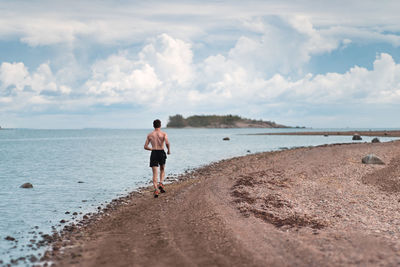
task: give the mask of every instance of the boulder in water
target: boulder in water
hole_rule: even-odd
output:
[[[229,141],[231,139],[228,137],[224,137],[223,140],[225,141]]]
[[[15,238],[11,236],[7,236],[6,238],[5,236],[5,240],[10,241],[16,241],[16,239]]]
[[[352,140],[362,140],[362,137],[358,134],[354,134],[352,138]]]
[[[382,160],[373,154],[370,154],[362,158],[362,163],[367,164],[378,164],[382,165],[385,164]]]
[[[373,138],[371,142],[374,143],[380,143],[380,142],[379,138],[375,137],[376,138]]]
[[[30,183],[25,183],[21,185],[20,188],[33,188],[33,185]]]

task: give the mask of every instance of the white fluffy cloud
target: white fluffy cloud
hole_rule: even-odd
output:
[[[13,63],[13,64],[5,62],[1,64],[0,69],[0,79],[2,82],[3,87],[13,86],[14,85],[16,90],[18,91],[22,91],[25,87],[26,81],[29,75],[28,71],[24,65],[23,63]]]
[[[71,88],[65,85],[58,83],[52,72],[48,63],[41,64],[36,70],[31,73],[29,71],[23,63],[13,63],[3,62],[0,67],[0,103],[7,104],[0,106],[0,110],[8,110],[23,111],[24,108],[31,105],[43,105],[41,108],[46,109],[46,105],[51,105],[60,101],[57,99],[64,98],[71,93]]]
[[[395,103],[400,100],[400,65],[395,63],[392,57],[388,54],[383,53],[377,57],[372,70],[356,66],[344,73],[330,73],[319,75],[306,74],[301,78],[294,80],[281,74],[276,74],[264,79],[263,73],[251,67],[235,53],[243,39],[238,40],[238,43],[227,56],[219,55],[211,56],[196,64],[191,61],[192,55],[189,44],[163,34],[144,47],[142,51],[136,56],[125,54],[114,55],[94,65],[92,78],[87,82],[90,94],[104,96],[104,102],[131,102],[141,104],[156,104],[179,103],[183,106],[199,107],[207,103],[211,110],[213,106],[219,106],[239,105],[245,106],[251,103],[266,103],[293,102],[300,101],[304,103],[314,104],[339,103],[346,105],[353,102],[362,103]],[[256,49],[250,49],[246,46],[247,54],[255,57],[260,52]],[[304,43],[309,43],[313,38],[305,38]]]
[[[17,94],[33,91],[40,94],[40,93],[45,94],[48,92],[64,94],[69,94],[71,91],[71,89],[64,85],[59,85],[54,77],[52,72],[48,63],[43,63],[33,72],[31,74],[22,62],[17,63],[13,63],[3,62],[0,67],[0,75],[1,87],[4,91],[7,87],[10,91],[10,94],[14,93]]]
[[[95,95],[102,102],[107,104],[116,103],[124,103],[129,102],[139,104],[146,104],[155,105],[163,102],[167,94],[185,88],[193,83],[194,75],[192,60],[193,55],[190,44],[186,43],[181,40],[172,38],[166,34],[162,34],[153,40],[142,49],[138,55],[130,55],[124,52],[117,55],[113,55],[104,60],[95,63],[92,67],[92,76],[86,83],[89,95]]]
[[[31,72],[21,63],[2,63],[0,70],[0,102],[4,108],[28,105],[42,105],[67,102],[71,105],[81,105],[82,100],[89,105],[100,103],[105,105],[124,103],[149,107],[178,106],[185,109],[207,106],[211,110],[232,106],[245,108],[249,105],[262,105],[299,102],[314,105],[334,104],[345,105],[356,103],[394,104],[400,102],[400,67],[389,54],[381,53],[376,59],[371,70],[356,65],[345,73],[330,73],[318,75],[306,74],[296,79],[277,73],[268,78],[264,72],[250,66],[251,60],[247,61],[237,55],[237,50],[241,48],[242,37],[226,56],[219,54],[208,57],[200,62],[193,62],[193,52],[190,43],[163,34],[149,41],[138,54],[133,54],[123,51],[93,64],[91,76],[78,91],[86,93],[77,99],[70,87],[61,84],[53,74],[48,63],[41,64],[36,70]],[[299,46],[307,44],[320,37],[309,27],[307,36]],[[255,59],[260,49],[249,49],[258,46],[245,45],[246,55]],[[260,45],[260,39],[252,40],[246,37],[248,42],[253,42]],[[10,102],[19,104],[10,106]],[[309,54],[316,50],[309,49]]]
[[[151,43],[145,46],[139,55],[140,61],[142,62],[146,62],[153,66],[161,79],[167,83],[178,86],[184,86],[191,82],[193,78],[193,71],[192,66],[193,54],[190,44],[178,39],[175,39],[166,34],[162,34]]]
[[[400,102],[400,64],[396,64],[393,59],[389,54],[382,53],[376,59],[372,70],[356,66],[352,68],[344,74],[334,73],[329,73],[322,75],[318,75],[306,74],[304,77],[294,81],[279,74],[274,75],[272,78],[264,80],[253,78],[249,79],[249,75],[244,68],[237,67],[236,71],[229,71],[225,73],[221,73],[221,79],[208,86],[219,88],[219,94],[214,91],[211,93],[206,92],[197,94],[196,97],[203,99],[226,99],[225,103],[246,100],[243,104],[264,102],[265,103],[293,103],[300,102],[314,105],[325,104],[336,104],[344,106],[354,103],[394,104]],[[237,86],[242,87],[238,90],[234,90]],[[221,64],[214,61],[217,65]],[[229,94],[225,93],[228,89]]]
[[[311,23],[310,18],[303,16],[291,16],[289,17],[274,17],[264,21],[258,18],[252,21],[245,22],[248,28],[258,33],[258,36],[252,37],[243,36],[239,38],[235,45],[229,52],[228,57],[247,69],[251,69],[254,72],[258,71],[264,76],[272,76],[276,73],[286,74],[290,74],[295,70],[299,71],[310,60],[311,56],[317,54],[328,53],[338,48],[345,39],[339,36],[333,38],[319,30],[315,29]]]
[[[374,68],[371,70],[356,66],[352,68],[344,74],[330,73],[313,77],[309,75],[295,82],[284,81],[280,86],[288,92],[286,99],[296,101],[296,99],[312,104],[321,104],[340,103],[342,106],[357,103],[376,103],[383,104],[398,103],[400,100],[400,65],[395,63],[392,57],[389,54],[381,53],[374,62]]]

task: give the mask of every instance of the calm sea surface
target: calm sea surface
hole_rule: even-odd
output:
[[[134,190],[141,186],[148,185],[151,177],[151,170],[148,166],[150,152],[143,149],[146,136],[150,130],[118,130],[96,129],[72,130],[46,130],[8,129],[0,131],[0,259],[6,264],[10,259],[34,253],[40,253],[44,251],[33,251],[28,245],[31,239],[39,239],[38,232],[51,233],[52,225],[59,229],[59,220],[71,220],[71,215],[64,212],[94,212],[98,205]],[[293,131],[311,131],[309,129],[167,129],[172,148],[172,154],[168,156],[166,168],[167,175],[174,175],[218,160],[247,154],[249,149],[250,153],[278,150],[284,147],[306,146],[333,143],[342,143],[353,142],[349,136],[266,136],[242,135],[249,133]],[[27,181],[33,184],[34,189],[23,189],[19,186]],[[13,236],[18,242],[4,240],[6,236]],[[372,137],[363,137],[362,142],[371,141]],[[379,138],[383,141],[393,140],[393,138]],[[221,141],[226,136],[230,137],[230,141]]]

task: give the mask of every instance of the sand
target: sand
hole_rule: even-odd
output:
[[[179,181],[166,186],[167,193],[154,200],[150,190],[146,189],[115,201],[100,213],[82,221],[80,225],[67,228],[60,239],[55,238],[52,243],[53,251],[48,251],[43,260],[53,261],[58,266],[382,266],[400,266],[400,141],[386,143],[369,143],[332,145],[256,154],[220,161],[181,176]],[[361,157],[373,153],[384,161],[386,165],[367,165],[361,163]]]

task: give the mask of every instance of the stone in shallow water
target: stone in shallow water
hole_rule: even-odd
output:
[[[380,142],[379,138],[375,137],[376,138],[373,138],[371,142],[374,143],[380,143]]]
[[[14,237],[8,236],[4,239],[10,241],[15,241],[16,239]]]
[[[20,188],[33,188],[33,185],[30,183],[25,183],[21,185]]]
[[[354,134],[352,138],[352,140],[362,140],[361,136],[358,134]]]
[[[229,141],[231,139],[228,137],[224,137],[223,140],[225,141]]]
[[[381,165],[385,164],[382,160],[373,154],[370,154],[362,158],[362,163],[367,164],[381,164]]]

